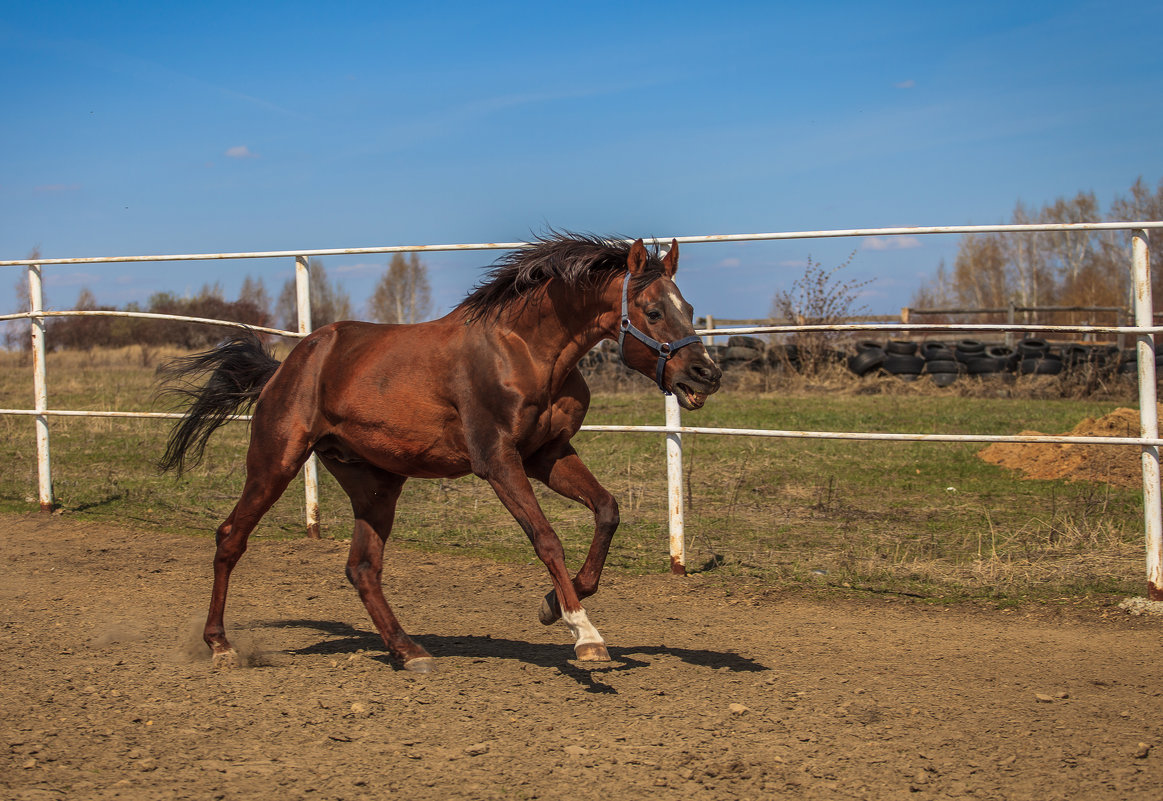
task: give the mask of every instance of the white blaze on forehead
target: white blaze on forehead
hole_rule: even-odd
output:
[[[672,285],[666,288],[664,296],[674,307],[676,309],[680,316],[685,316],[685,311],[683,307],[683,301],[676,287]]]

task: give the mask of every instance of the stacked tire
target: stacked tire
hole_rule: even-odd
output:
[[[857,352],[848,358],[847,363],[850,370],[858,376],[865,376],[882,368],[887,355],[880,343],[873,341],[862,341],[857,344]]]
[[[721,364],[724,369],[758,369],[763,366],[764,352],[764,342],[754,337],[734,335],[728,338],[727,344],[721,355]]]
[[[924,373],[930,376],[932,382],[938,386],[945,387],[953,384],[965,370],[963,364],[957,360],[954,350],[944,343],[938,342],[926,342],[920,346],[920,351],[924,360]]]
[[[1063,369],[1061,354],[1052,350],[1049,345],[1044,339],[1036,338],[1026,338],[1017,343],[1018,372],[1023,375],[1059,375]]]
[[[918,347],[916,342],[898,340],[890,340],[885,347],[885,359],[883,365],[883,369],[890,374],[907,381],[915,381],[922,373],[925,363],[924,359],[916,355]]]

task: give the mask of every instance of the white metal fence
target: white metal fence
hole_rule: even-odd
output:
[[[31,335],[35,400],[33,409],[0,409],[0,414],[33,416],[36,431],[39,503],[43,510],[54,508],[48,418],[55,416],[178,418],[179,414],[118,411],[53,410],[48,407],[45,365],[45,319],[56,316],[99,315],[164,319],[239,327],[298,338],[310,331],[309,257],[390,253],[518,249],[529,243],[510,242],[292,251],[55,259],[0,260],[0,266],[27,267],[30,311],[0,316],[0,320],[29,319]],[[1129,263],[1134,301],[1134,326],[960,325],[893,324],[791,325],[713,329],[714,336],[818,330],[923,333],[947,330],[962,332],[1097,333],[1131,334],[1136,338],[1140,416],[1140,437],[1007,436],[805,431],[692,427],[682,425],[680,407],[672,395],[665,398],[665,426],[582,426],[585,431],[664,434],[666,439],[671,566],[677,573],[686,571],[682,484],[682,434],[815,439],[946,442],[1068,443],[1135,446],[1141,449],[1148,598],[1163,601],[1163,512],[1161,506],[1158,429],[1154,335],[1163,332],[1163,326],[1154,326],[1147,231],[1163,229],[1163,221],[1130,222],[880,228],[676,237],[680,244],[854,237],[1088,231],[1131,231]],[[43,309],[42,268],[47,265],[188,261],[192,260],[281,258],[294,259],[298,309],[298,332],[261,328],[218,320],[136,312],[96,311],[47,311]],[[304,468],[308,536],[319,536],[317,464],[313,455]],[[709,337],[710,329],[697,332]]]

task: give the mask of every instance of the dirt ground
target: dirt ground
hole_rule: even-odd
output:
[[[1140,451],[1132,448],[1101,445],[1040,443],[1028,444],[994,443],[978,453],[987,462],[1017,471],[1026,479],[1061,479],[1095,481],[1128,488],[1142,488],[1142,467]],[[1064,435],[1094,437],[1138,437],[1140,429],[1139,411],[1131,408],[1120,408],[1100,418],[1086,418]],[[1021,431],[1022,435],[1043,435],[1036,431]]]
[[[84,525],[60,516],[4,517],[0,549],[0,753],[0,796],[15,799],[224,799],[503,798],[896,799],[1159,799],[1163,782],[1163,681],[1158,667],[1162,621],[1091,604],[1016,611],[938,606],[882,597],[842,600],[722,584],[712,578],[609,576],[588,610],[609,643],[614,662],[594,667],[574,662],[566,628],[540,626],[535,613],[549,582],[540,564],[513,566],[390,548],[386,579],[390,597],[409,630],[441,661],[439,674],[418,677],[392,667],[343,572],[344,544],[331,541],[255,541],[235,573],[226,625],[254,665],[215,673],[198,635],[210,584],[211,540]]]

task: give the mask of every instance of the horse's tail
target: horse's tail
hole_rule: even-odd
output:
[[[180,396],[188,404],[185,414],[171,432],[165,453],[159,463],[161,471],[176,469],[179,476],[186,467],[200,464],[209,437],[234,414],[255,401],[280,364],[254,333],[248,332],[227,340],[212,350],[175,359],[159,367],[158,372],[165,386],[159,394]],[[209,377],[203,384],[199,380],[208,373]]]

